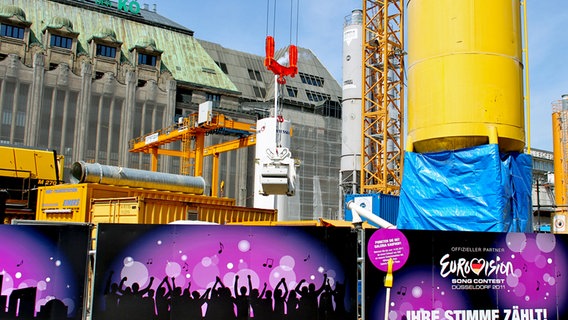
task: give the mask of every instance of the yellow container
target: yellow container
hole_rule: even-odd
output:
[[[499,143],[501,151],[523,151],[525,138],[524,126],[522,44],[521,39],[520,5],[518,0],[440,0],[436,1],[410,0],[408,6],[408,144],[407,149],[418,152],[428,152],[459,149],[489,143]]]
[[[95,249],[98,223],[118,223],[141,224],[165,224],[180,220],[186,220],[201,221],[221,224],[250,222],[251,223],[265,222],[269,223],[275,221],[277,217],[277,212],[273,210],[242,207],[230,205],[223,205],[207,203],[187,202],[176,200],[166,200],[137,197],[97,199],[91,200],[90,213],[87,220],[94,224],[92,235],[93,241],[92,245]]]
[[[274,210],[251,208],[227,205],[221,205],[202,203],[191,203],[176,201],[169,201],[135,197],[128,197],[126,198],[120,198],[98,199],[92,201],[90,221],[94,223],[122,223],[145,224],[163,224],[181,220],[186,220],[201,221],[222,224],[233,223],[245,221],[272,221],[276,220],[277,214]]]
[[[236,200],[229,198],[222,198],[163,191],[107,185],[92,183],[82,183],[80,184],[65,184],[38,188],[38,194],[36,214],[36,220],[84,222],[91,222],[89,215],[91,211],[92,201],[98,199],[112,198],[139,197],[156,204],[154,223],[166,223],[178,219],[187,219],[182,213],[183,206],[195,204],[212,204],[228,206],[234,206]],[[175,211],[171,207],[177,208]]]

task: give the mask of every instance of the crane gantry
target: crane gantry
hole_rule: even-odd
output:
[[[400,189],[403,168],[404,90],[404,0],[363,0],[363,52],[362,121],[361,180],[361,188],[360,193],[373,193],[398,194]]]
[[[256,125],[232,120],[221,114],[209,114],[204,121],[199,121],[199,113],[194,113],[184,118],[182,122],[146,135],[130,140],[130,152],[137,152],[151,154],[151,171],[158,171],[158,155],[176,156],[181,158],[180,175],[190,175],[192,170],[194,176],[203,176],[203,165],[204,157],[213,156],[212,185],[212,196],[218,196],[219,178],[219,157],[221,153],[256,145]],[[205,136],[211,134],[217,134],[237,137],[232,140],[209,146],[205,146]],[[181,141],[181,150],[172,150],[162,147],[175,141]]]

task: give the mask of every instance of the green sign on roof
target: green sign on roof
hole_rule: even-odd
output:
[[[139,14],[140,12],[140,4],[135,0],[130,1],[126,0],[118,0],[117,5],[117,10],[132,14]],[[96,0],[96,4],[110,8],[114,8],[112,6],[112,2],[109,0]]]

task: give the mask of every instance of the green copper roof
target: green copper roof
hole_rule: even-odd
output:
[[[38,39],[41,39],[41,33],[44,28],[51,27],[52,21],[64,12],[73,28],[73,32],[79,33],[78,39],[82,48],[89,48],[89,39],[101,35],[100,30],[112,30],[117,40],[123,43],[121,47],[122,55],[131,60],[129,49],[150,44],[157,50],[162,52],[162,66],[171,72],[173,77],[178,81],[230,91],[238,92],[237,88],[207,53],[195,38],[187,34],[155,25],[145,24],[138,16],[136,21],[127,19],[127,14],[121,14],[114,8],[114,12],[102,10],[89,10],[89,8],[100,9],[91,2],[88,6],[85,1],[74,1],[76,5],[67,5],[59,2],[46,0],[12,0],[16,7],[24,9],[28,19],[32,22],[31,29]]]
[[[163,51],[158,48],[154,39],[148,37],[144,37],[137,41],[137,42],[134,47],[128,49],[130,51],[136,47],[137,48],[147,48],[149,47],[153,49],[154,51],[163,52]]]
[[[73,30],[73,23],[67,18],[59,16],[53,16],[50,20],[47,26],[45,26],[42,30],[42,32],[49,28],[50,29],[59,29],[64,28],[68,32],[76,34],[76,33],[78,33]]]
[[[7,18],[14,17],[14,16],[18,18],[22,21],[26,21],[26,16],[25,11],[21,8],[17,6],[11,5],[1,5],[0,8],[0,16],[7,17]]]
[[[109,38],[112,42],[122,43],[122,42],[118,40],[115,32],[111,29],[103,26],[92,35],[87,41],[90,42],[90,40],[94,38],[99,39]]]

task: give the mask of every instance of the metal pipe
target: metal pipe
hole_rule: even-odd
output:
[[[74,163],[71,172],[72,176],[71,183],[94,183],[150,189],[154,189],[166,191],[181,192],[190,194],[203,195],[205,187],[205,181],[203,177],[198,177],[170,174],[112,166],[102,165],[98,163],[87,163],[80,161]]]
[[[382,228],[396,228],[396,226],[374,214],[370,211],[366,209],[365,209],[358,205],[352,200],[347,203],[347,207],[355,213],[367,219],[376,224]],[[355,214],[353,218],[354,220],[356,219]]]

